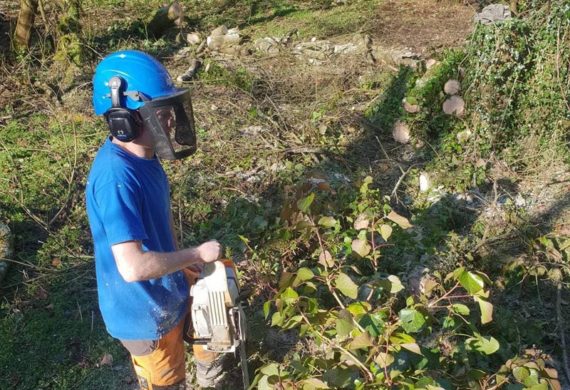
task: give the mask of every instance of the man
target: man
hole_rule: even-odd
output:
[[[168,181],[158,158],[175,160],[194,153],[196,144],[193,119],[188,91],[176,88],[164,66],[151,56],[137,51],[121,51],[108,55],[97,66],[93,80],[93,101],[95,114],[105,116],[111,134],[99,151],[93,163],[86,186],[87,211],[94,242],[99,304],[108,332],[120,341],[129,351],[142,389],[185,389],[185,353],[183,339],[189,304],[189,284],[185,272],[190,268],[218,260],[221,255],[221,245],[214,239],[195,247],[177,250],[171,216]],[[194,353],[197,364],[197,379],[202,386],[211,386],[222,368],[216,355],[195,345]]]

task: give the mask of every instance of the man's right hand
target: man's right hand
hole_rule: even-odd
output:
[[[197,249],[200,257],[203,262],[208,263],[213,262],[220,259],[222,254],[222,247],[220,243],[216,240],[210,240],[198,246]]]

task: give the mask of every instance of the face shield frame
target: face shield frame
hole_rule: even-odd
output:
[[[150,100],[143,98],[144,103],[139,109],[145,127],[150,130],[154,142],[155,152],[159,158],[170,160],[182,159],[191,155],[197,151],[197,143],[192,105],[189,90],[185,89],[174,94],[164,97],[157,98]]]

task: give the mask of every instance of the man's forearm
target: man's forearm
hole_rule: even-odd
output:
[[[192,247],[174,252],[155,252],[151,251],[142,253],[138,262],[134,267],[134,275],[135,280],[130,281],[141,281],[160,277],[164,275],[172,273],[195,264],[202,263],[202,260],[196,247]]]
[[[172,252],[166,252],[144,251],[140,241],[129,241],[113,245],[112,250],[118,270],[122,277],[128,282],[141,281],[160,277],[193,265],[202,263],[215,261],[221,257],[221,245],[215,240],[211,240],[200,245]]]

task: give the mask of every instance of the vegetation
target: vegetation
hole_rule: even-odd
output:
[[[515,18],[500,23],[476,26],[463,46],[434,51],[435,66],[417,60],[410,66],[351,56],[314,66],[284,50],[270,56],[260,52],[236,59],[190,48],[190,55],[203,56],[203,65],[191,84],[200,148],[191,159],[164,164],[172,184],[172,205],[180,241],[188,246],[213,237],[225,243],[227,255],[239,262],[241,281],[250,291],[248,312],[251,340],[247,346],[256,389],[382,388],[556,389],[568,383],[570,270],[569,204],[570,52],[570,6],[566,0],[518,0]],[[160,1],[91,1],[41,3],[29,48],[3,55],[0,125],[0,217],[15,233],[15,255],[7,277],[0,286],[0,388],[36,389],[41,388],[133,388],[134,380],[126,353],[105,331],[97,306],[91,241],[84,208],[83,189],[91,160],[107,134],[103,122],[91,114],[88,85],[93,66],[108,51],[137,47],[162,58],[174,76],[188,67],[180,32],[199,31],[205,35],[220,24],[239,28],[247,44],[261,37],[290,35],[296,44],[313,38],[340,40],[351,34],[374,34],[385,1],[312,2],[300,1],[184,1],[187,19],[160,37],[149,36],[146,28]],[[467,111],[460,117],[443,114],[444,84],[451,79],[459,80]],[[391,129],[398,121],[410,127],[411,143],[403,145],[392,140]],[[419,106],[419,112],[406,112],[401,100]],[[455,2],[433,2],[432,7],[451,7]],[[430,186],[420,191],[418,183],[428,177]],[[407,1],[411,13],[423,2]]]

